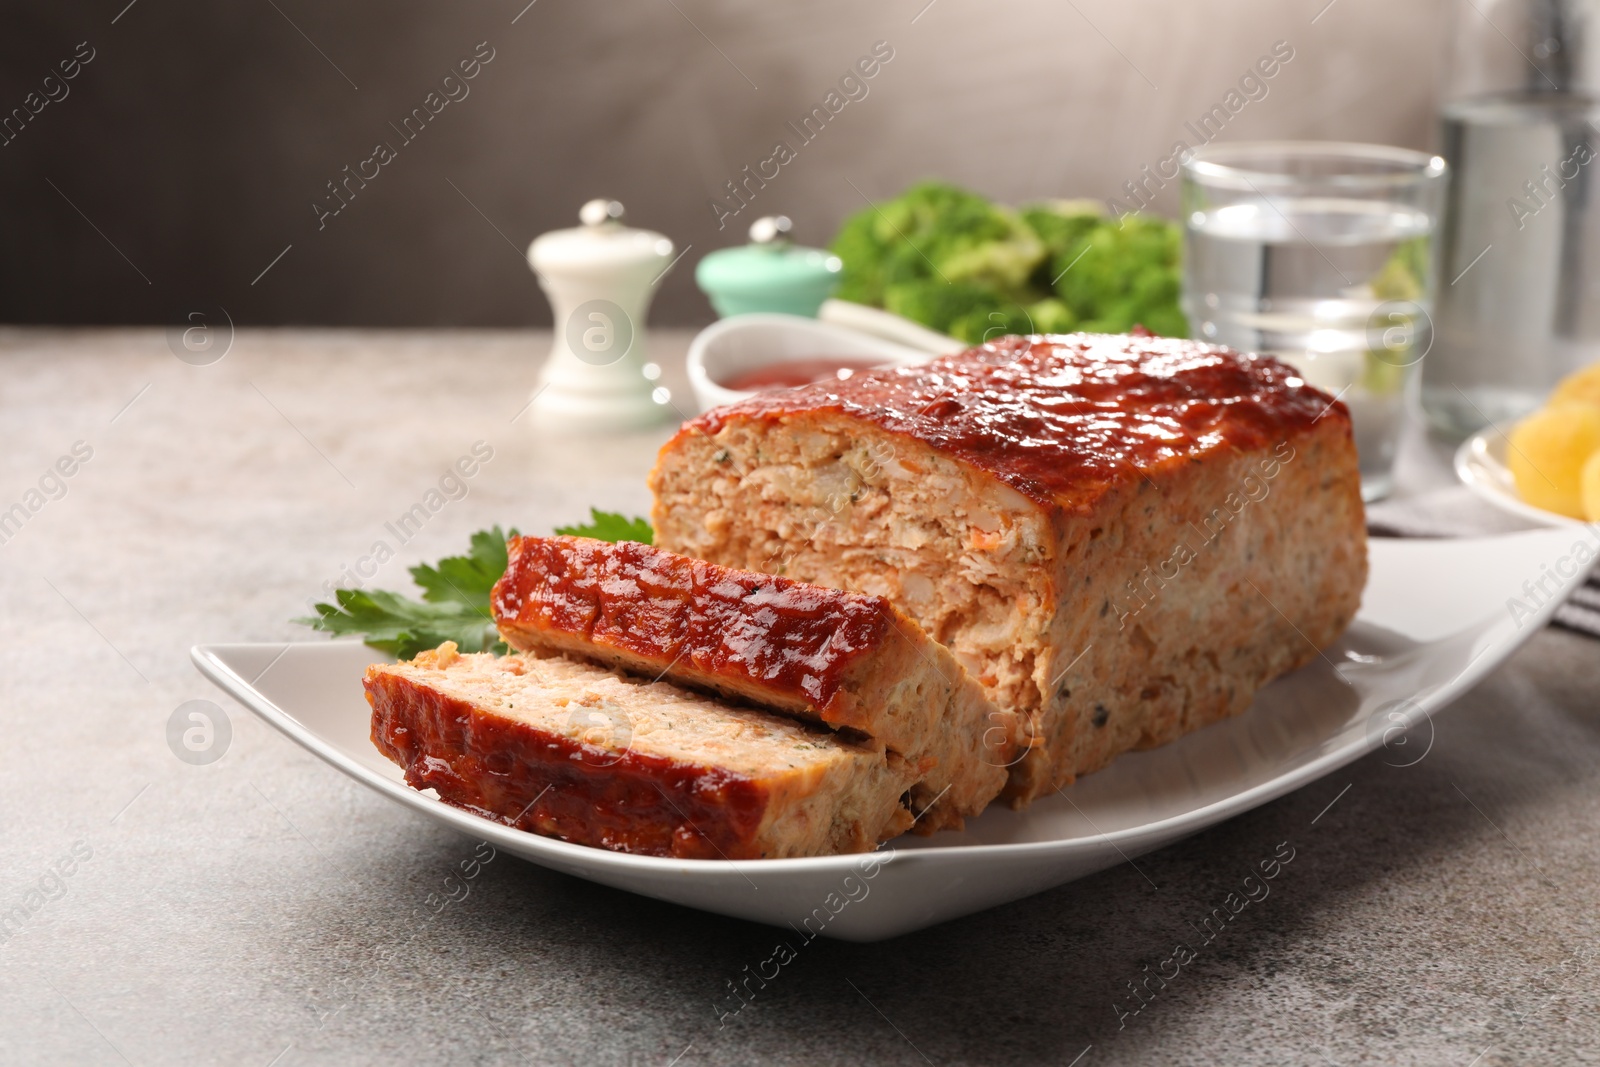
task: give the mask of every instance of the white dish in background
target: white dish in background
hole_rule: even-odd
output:
[[[1584,525],[1580,520],[1533,506],[1521,498],[1506,460],[1509,449],[1509,439],[1497,430],[1487,427],[1461,443],[1454,456],[1454,469],[1461,482],[1478,497],[1499,509],[1543,525],[1558,527],[1578,527]]]
[[[825,910],[824,935],[859,942],[891,937],[1040,892],[1149,852],[1297,789],[1374,750],[1388,746],[1392,762],[1415,762],[1431,743],[1431,715],[1490,672],[1544,624],[1560,599],[1584,579],[1581,570],[1531,618],[1515,621],[1505,605],[1543,565],[1571,551],[1573,530],[1539,530],[1486,540],[1372,540],[1370,575],[1361,612],[1349,633],[1310,665],[1267,686],[1247,712],[1154,750],[1132,753],[1020,813],[997,807],[969,823],[966,831],[892,841],[893,856],[863,882],[863,856],[741,861],[676,860],[616,853],[532,835],[462,811],[404,785],[401,772],[372,746],[360,675],[384,656],[348,641],[196,646],[191,657],[205,675],[284,734],[350,776],[405,806],[525,859],[581,878],[717,913],[782,926]]]
[[[908,366],[923,363],[932,358],[927,352],[816,319],[776,313],[754,313],[725,318],[699,332],[692,341],[687,354],[687,371],[700,412],[752,396],[753,392],[730,389],[721,384],[743,374],[780,363],[812,360],[823,357],[870,358],[885,366]]]
[[[882,309],[838,299],[830,299],[823,302],[817,315],[820,320],[910,347],[927,353],[931,356],[952,355],[973,347],[966,342],[940,333],[912,320]]]

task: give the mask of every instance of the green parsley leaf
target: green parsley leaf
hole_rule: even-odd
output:
[[[345,589],[336,590],[337,605],[319,603],[314,606],[319,616],[293,620],[338,636],[360,634],[369,646],[407,660],[448,640],[456,642],[462,652],[506,652],[488,610],[487,596],[481,607],[457,602],[428,604],[389,591]]]
[[[405,659],[453,640],[462,652],[508,652],[494,625],[490,604],[491,590],[507,566],[506,540],[519,534],[514,527],[508,535],[498,526],[471,535],[468,555],[448,557],[433,565],[421,564],[409,570],[422,592],[422,601],[386,590],[336,589],[336,604],[315,603],[316,616],[292,620],[335,636],[360,635],[369,646]]]
[[[630,519],[618,513],[603,512],[591,506],[592,521],[588,524],[555,528],[556,535],[587,537],[610,542],[633,541],[648,545],[653,543],[653,529],[647,519],[637,517]]]
[[[443,558],[434,566],[423,564],[410,568],[410,574],[423,592],[423,600],[434,603],[456,603],[480,609],[486,618],[489,614],[489,600],[492,589],[507,567],[507,540],[519,535],[515,527],[506,535],[498,525],[489,530],[471,534],[469,555]]]
[[[492,589],[507,567],[507,540],[519,534],[514,527],[507,533],[497,526],[471,535],[468,553],[410,567],[410,574],[422,592],[422,600],[383,590],[337,589],[334,604],[315,603],[316,616],[292,620],[336,636],[360,635],[369,646],[404,659],[453,640],[462,653],[487,651],[504,655],[509,649],[499,638],[490,607]],[[591,509],[592,521],[590,525],[558,528],[557,534],[584,536],[610,541],[629,540],[652,543],[652,530],[647,520]]]

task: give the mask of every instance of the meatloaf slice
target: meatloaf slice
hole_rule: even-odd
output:
[[[963,662],[998,705],[1026,716],[1027,754],[1013,769],[1006,796],[1017,804],[1098,768],[1126,749],[1161,744],[1248,706],[1260,685],[1316,656],[1353,618],[1366,577],[1365,532],[1348,411],[1272,358],[1181,340],[1101,335],[1009,338],[919,367],[881,370],[751,398],[691,420],[662,450],[651,478],[657,544],[712,561],[886,597]]]
[[[947,650],[927,638],[918,625],[885,600],[695,560],[636,542],[611,543],[575,537],[521,537],[508,544],[509,564],[491,599],[500,634],[515,649],[580,656],[636,673],[703,688],[758,707],[865,734],[926,771],[909,798],[919,831],[959,827],[996,797],[1006,783],[1015,716],[999,711]]]
[[[364,679],[376,747],[405,770],[408,785],[434,789],[448,803],[530,832],[624,852],[698,859],[790,857],[864,851],[908,828],[913,818],[900,801],[917,773],[884,749],[752,709],[729,706],[664,683],[644,683],[587,662],[520,655],[462,654],[449,642],[406,663],[371,666]]]

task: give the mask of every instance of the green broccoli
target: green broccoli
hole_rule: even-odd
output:
[[[1058,297],[1083,319],[1093,319],[1121,295],[1124,289],[1123,269],[1119,263],[1120,243],[1114,228],[1098,225],[1058,253],[1052,266],[1055,272],[1052,286]]]
[[[924,180],[892,200],[865,209],[845,221],[831,247],[845,264],[837,297],[883,308],[974,344],[1004,333],[1065,332],[1075,329],[1120,332],[1140,323],[1157,333],[1183,336],[1187,329],[1177,301],[1180,231],[1170,222],[1136,214],[1108,220],[1097,204],[1085,201],[1050,201],[1013,211],[948,183]]]
[[[1070,247],[1076,246],[1078,241],[1100,225],[1104,216],[1103,210],[1094,201],[1054,201],[1043,204],[1030,205],[1022,209],[1021,217],[1045,242],[1051,264]]]
[[[1186,337],[1188,331],[1178,306],[1181,234],[1175,225],[1164,220],[1137,215],[1126,215],[1119,221],[1105,220],[1056,255],[1054,289],[1059,298],[1084,320],[1083,329],[1119,333],[1141,323],[1153,331]],[[1165,328],[1158,330],[1150,322],[1159,320]]]
[[[876,216],[872,211],[865,211],[848,218],[832,242],[832,251],[842,260],[841,282],[835,292],[836,298],[873,306],[881,305],[884,297],[880,265],[888,249],[876,236]]]
[[[1147,307],[1140,312],[1134,325],[1142,325],[1152,333],[1162,337],[1185,338],[1190,334],[1187,317],[1177,305],[1161,307]]]
[[[1042,241],[1018,216],[1004,208],[992,207],[984,218],[971,218],[971,229],[940,232],[935,240],[935,250],[930,253],[939,275],[951,281],[990,285],[1002,291],[1014,291],[1024,286],[1035,269],[1045,258],[1046,250]]]
[[[951,335],[970,344],[981,344],[1004,336],[1033,334],[1043,332],[1037,328],[1032,316],[1027,308],[1012,302],[997,305],[992,304],[987,308],[970,312],[955,321],[946,331]]]
[[[839,294],[844,299],[867,299],[863,302],[877,303],[888,284],[927,278],[986,286],[1002,291],[1021,289],[1047,252],[1038,235],[1014,213],[953,185],[925,180],[893,200],[867,208],[846,220],[831,248],[845,264]]]
[[[1071,332],[1078,328],[1078,320],[1070,308],[1057,298],[1051,297],[1030,304],[1027,309],[1034,326],[1033,332],[1047,334]]]
[[[884,306],[887,310],[952,336],[959,336],[952,331],[953,324],[973,313],[982,314],[996,307],[1001,301],[994,291],[980,286],[948,283],[935,278],[895,283],[887,286],[884,293]]]

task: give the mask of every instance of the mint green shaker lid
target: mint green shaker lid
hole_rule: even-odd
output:
[[[759,219],[750,227],[750,245],[713,251],[702,259],[695,270],[696,282],[721,317],[754,312],[778,312],[816,318],[820,305],[836,287],[842,266],[839,258],[823,250],[793,246],[788,237],[793,225],[785,215]]]

